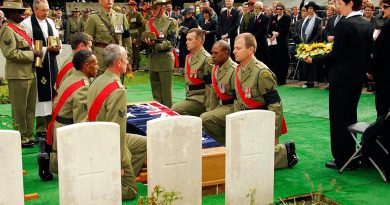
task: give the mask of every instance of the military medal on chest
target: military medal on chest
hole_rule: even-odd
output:
[[[160,30],[159,34],[159,38],[164,38],[164,34],[162,30]]]
[[[123,25],[116,25],[114,26],[115,30],[115,33],[124,33],[124,30]]]
[[[219,85],[220,91],[221,93],[225,93],[226,89],[226,84],[223,84],[222,81]]]
[[[251,99],[251,87],[246,87],[245,90],[245,98],[249,99],[250,97]]]

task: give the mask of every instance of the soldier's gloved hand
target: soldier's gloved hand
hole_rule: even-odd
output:
[[[41,51],[33,50],[34,58],[37,57],[42,58],[43,56],[43,52]]]

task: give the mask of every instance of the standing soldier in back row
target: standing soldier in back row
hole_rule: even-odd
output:
[[[103,7],[97,13],[93,14],[88,18],[84,32],[90,35],[94,40],[94,45],[93,50],[98,60],[99,67],[98,70],[97,77],[102,74],[103,74],[107,67],[104,63],[103,58],[103,51],[106,46],[110,44],[117,44],[125,47],[128,52],[129,60],[128,69],[131,70],[131,65],[133,60],[132,49],[132,42],[130,34],[128,22],[126,18],[123,14],[115,12],[113,9],[114,0],[99,0],[99,4]]]
[[[133,0],[128,3],[129,5],[129,11],[127,15],[126,16],[129,23],[129,27],[131,36],[133,40],[138,39],[140,38],[142,31],[142,29],[144,24],[144,20],[143,16],[135,9],[137,3]],[[140,55],[140,49],[133,42],[133,54],[134,58],[133,63],[133,70],[138,70],[140,63],[141,56]]]
[[[71,41],[70,40],[70,38],[74,33],[81,32],[84,30],[85,25],[83,21],[81,21],[80,15],[80,11],[78,8],[74,8],[74,9],[72,12],[72,17],[70,18],[69,19],[67,23],[67,33],[66,38],[67,36],[67,42]]]
[[[177,36],[178,25],[176,20],[165,15],[166,5],[170,1],[166,0],[154,0],[152,8],[152,12],[153,18],[149,19],[145,24],[145,27],[142,39],[147,45],[148,66],[150,70],[150,77],[153,99],[169,107],[172,107],[172,77],[175,58],[172,49],[174,47]]]

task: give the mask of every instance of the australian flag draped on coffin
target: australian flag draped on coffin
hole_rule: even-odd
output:
[[[128,105],[127,110],[127,133],[132,133],[141,135],[146,136],[147,125],[147,121],[154,119],[172,116],[180,115],[167,107],[157,102],[150,102],[148,103],[140,103]],[[202,131],[202,149],[207,148],[216,147],[223,146],[217,142],[204,131]]]

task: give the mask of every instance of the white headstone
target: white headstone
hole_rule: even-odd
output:
[[[115,123],[101,122],[87,122],[67,126],[57,129],[58,155],[59,186],[60,204],[65,205],[73,204],[94,205],[118,205],[122,204],[121,189],[120,143],[119,125]]]
[[[244,111],[231,114],[226,117],[226,174],[225,183],[226,181],[225,197],[226,205],[251,204],[251,193],[253,193],[252,198],[256,205],[269,204],[273,202],[274,178],[274,151],[275,129],[275,116],[274,112],[262,110],[254,110],[250,111]]]
[[[20,205],[24,204],[24,197],[22,167],[21,139],[19,131],[0,130],[0,194],[0,205]]]
[[[167,118],[152,120],[147,122],[147,136],[148,140],[147,147],[148,185],[148,190],[149,196],[157,184],[167,191],[171,191],[180,192],[181,199],[174,201],[175,205],[189,204],[194,205],[200,205],[202,202],[201,194],[202,190],[201,168],[202,156],[202,126],[201,118],[189,116],[177,116]]]

